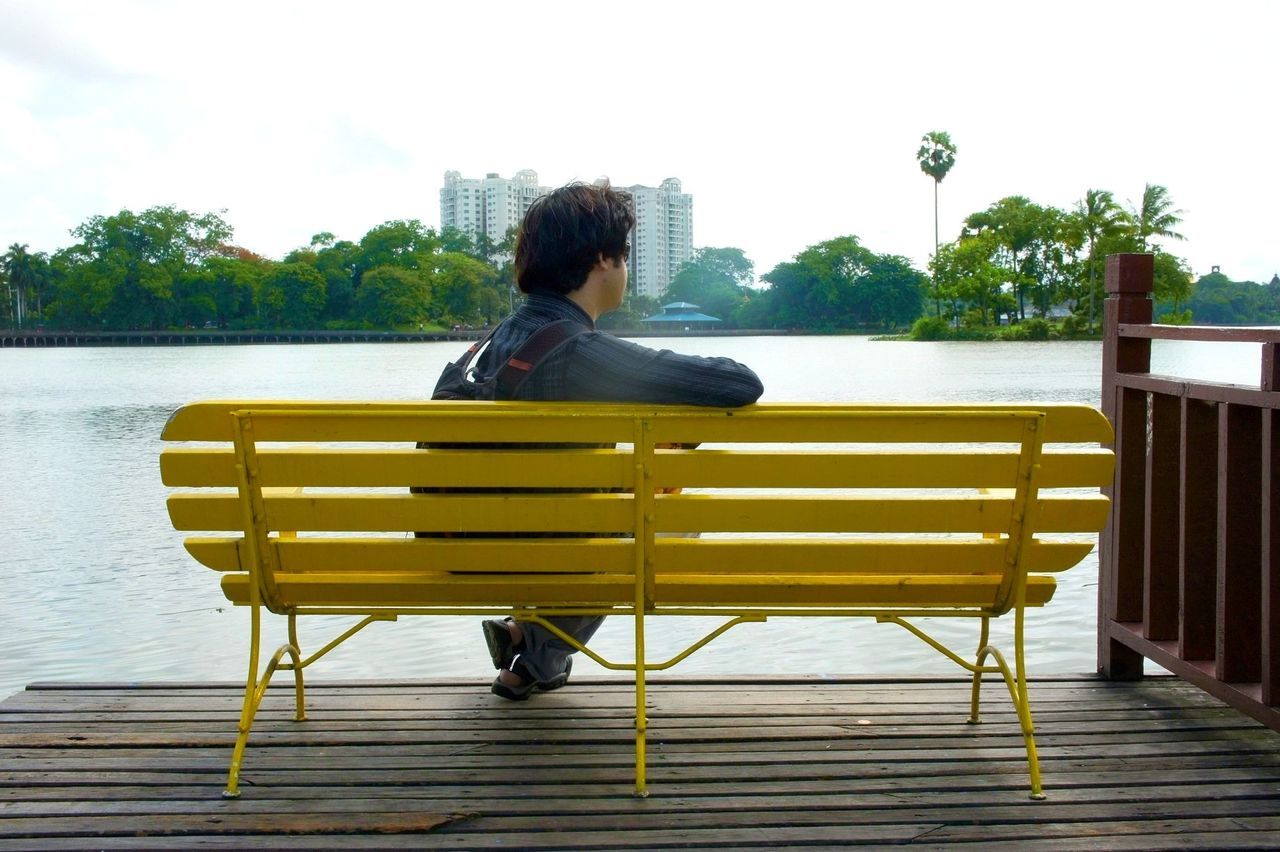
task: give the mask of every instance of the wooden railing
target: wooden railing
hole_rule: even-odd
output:
[[[1098,635],[1098,668],[1107,678],[1140,679],[1145,657],[1275,729],[1280,729],[1280,433],[1280,328],[1169,327],[1152,324],[1152,255],[1113,255],[1107,260],[1102,405],[1116,432],[1116,472],[1110,521],[1101,540]],[[1260,385],[1233,385],[1150,374],[1152,339],[1261,343]]]

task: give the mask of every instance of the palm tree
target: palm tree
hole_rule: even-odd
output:
[[[955,162],[956,147],[951,140],[948,133],[940,131],[931,131],[922,137],[922,144],[917,153],[917,158],[922,171],[934,179],[935,185],[935,256],[940,245],[938,225],[938,186],[953,166]]]
[[[14,316],[16,327],[20,329],[24,320],[26,294],[34,282],[31,258],[25,244],[14,243],[9,247],[9,251],[1,258],[9,283],[10,288],[14,295]]]
[[[1184,211],[1172,209],[1174,205],[1165,186],[1147,183],[1144,188],[1141,206],[1131,212],[1142,251],[1147,251],[1149,237],[1161,237],[1176,240],[1184,240],[1185,236],[1172,230],[1182,222],[1181,215]]]
[[[1095,314],[1095,298],[1097,267],[1097,246],[1101,240],[1115,236],[1123,231],[1125,224],[1125,214],[1109,190],[1088,189],[1083,200],[1077,203],[1076,212],[1081,232],[1088,246],[1089,282],[1087,332],[1092,332]]]

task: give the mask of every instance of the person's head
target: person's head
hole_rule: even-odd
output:
[[[628,235],[635,223],[630,195],[605,185],[574,183],[559,188],[535,200],[524,217],[517,235],[514,264],[518,286],[523,293],[530,293],[539,290],[567,294],[582,287],[591,271],[601,260],[614,265],[625,264],[629,250]]]

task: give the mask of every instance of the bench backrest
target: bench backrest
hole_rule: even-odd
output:
[[[160,464],[176,529],[203,533],[185,542],[195,559],[224,573],[223,590],[236,603],[258,597],[276,611],[487,606],[598,607],[824,606],[903,609],[904,604],[1001,612],[1021,599],[1040,604],[1053,593],[1051,574],[1076,564],[1093,548],[1108,507],[1098,488],[1111,480],[1110,425],[1094,408],[1073,405],[981,406],[761,405],[735,410],[577,403],[342,403],[225,401],[190,404],[173,415],[163,440],[199,444],[164,449]],[[505,445],[487,449],[415,449],[415,442],[461,443]]]

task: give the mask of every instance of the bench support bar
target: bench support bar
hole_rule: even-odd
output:
[[[981,630],[976,658],[972,663],[915,625],[898,616],[887,615],[877,616],[877,622],[895,624],[905,629],[966,670],[973,674],[969,724],[980,724],[980,688],[984,674],[1000,674],[1006,685],[1019,720],[1026,750],[1032,800],[1042,800],[1046,798],[1043,792],[1029,699],[1023,649],[1024,607],[1016,604],[1014,637],[1015,651],[1015,669],[1011,669],[1001,651],[989,642],[990,618],[981,618]],[[988,657],[994,661],[994,665],[984,664]]]

